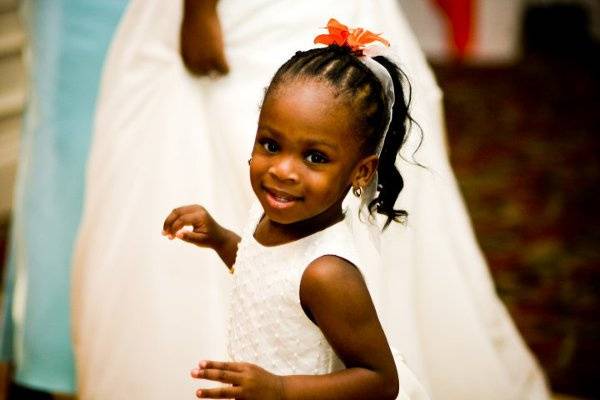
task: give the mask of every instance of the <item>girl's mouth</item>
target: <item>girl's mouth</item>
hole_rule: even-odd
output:
[[[290,194],[286,192],[275,189],[269,188],[263,186],[263,190],[265,191],[267,200],[270,206],[274,208],[280,209],[284,209],[290,207],[303,198],[296,196]]]

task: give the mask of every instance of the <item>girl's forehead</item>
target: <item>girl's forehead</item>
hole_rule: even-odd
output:
[[[263,107],[268,106],[278,108],[280,112],[290,111],[296,114],[301,114],[309,118],[313,114],[318,116],[328,114],[332,114],[338,116],[348,114],[350,106],[348,102],[333,85],[325,81],[318,79],[304,78],[302,79],[287,80],[279,84],[275,90],[269,92],[263,104]]]
[[[310,92],[328,99],[332,102],[343,100],[338,88],[324,78],[316,77],[297,76],[299,77],[295,77],[285,78],[279,82],[272,92],[275,95],[280,94],[283,92],[289,96],[290,92],[294,93],[298,93],[300,89],[306,89],[306,92]]]
[[[339,96],[331,85],[325,82],[314,80],[296,80],[288,83],[269,93],[261,110],[259,125],[282,133],[291,132],[301,133],[318,136],[324,135],[338,137],[346,141],[353,130],[354,119],[349,105]]]

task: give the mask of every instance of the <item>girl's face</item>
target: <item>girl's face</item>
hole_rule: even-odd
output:
[[[341,203],[351,185],[365,187],[375,170],[377,161],[375,156],[364,157],[359,150],[359,144],[352,129],[353,118],[352,111],[340,96],[336,97],[332,88],[327,83],[308,79],[300,81],[284,82],[265,99],[260,115],[250,168],[251,185],[269,220],[283,225],[312,219],[316,223],[326,224],[342,215]]]

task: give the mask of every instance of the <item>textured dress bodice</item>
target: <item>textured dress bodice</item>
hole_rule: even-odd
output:
[[[228,341],[228,351],[232,360],[254,363],[273,373],[282,375],[299,374],[323,374],[344,368],[342,364],[318,327],[305,315],[300,302],[299,290],[303,272],[312,261],[324,255],[335,255],[359,266],[357,255],[347,221],[343,220],[323,230],[298,240],[277,246],[264,246],[257,242],[253,235],[257,225],[262,216],[262,208],[257,203],[250,212],[250,218],[239,245],[234,271]]]

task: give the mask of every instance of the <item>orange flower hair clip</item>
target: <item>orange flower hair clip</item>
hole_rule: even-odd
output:
[[[350,48],[357,56],[361,56],[366,45],[376,41],[380,42],[386,46],[390,45],[388,41],[380,36],[362,28],[349,29],[346,25],[342,24],[332,17],[328,22],[327,27],[329,33],[316,36],[314,40],[315,44],[336,45]]]

